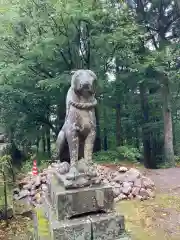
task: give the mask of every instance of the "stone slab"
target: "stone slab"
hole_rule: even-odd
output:
[[[93,240],[116,240],[121,239],[122,235],[124,232],[125,231],[124,218],[123,216],[118,214],[114,212],[107,214],[100,214],[92,216],[89,216],[89,220],[90,219],[92,224]]]
[[[36,230],[38,238],[36,236],[35,240],[75,240],[73,239],[80,240],[106,240],[104,239],[111,240],[131,240],[127,235],[124,230],[124,220],[123,216],[116,214],[115,212],[107,214],[103,214],[91,215],[84,217],[79,217],[75,219],[68,220],[62,221],[58,221],[55,216],[55,213],[48,199],[49,198],[45,198],[42,206],[37,208],[42,210],[36,211],[37,215],[41,217],[37,219],[44,218],[48,223],[46,230],[49,235],[42,234],[42,228],[37,227],[40,225],[38,222],[35,222],[35,226],[37,226]]]
[[[96,182],[96,178],[91,178],[85,174],[83,173],[79,173],[79,175],[76,179],[72,180],[67,180],[66,178],[68,174],[69,173],[65,174],[61,174],[56,171],[55,170],[54,174],[58,180],[60,185],[64,187],[66,189],[75,189],[83,187],[86,187],[92,185],[98,185],[94,183]]]
[[[61,221],[59,226],[53,226],[52,233],[52,239],[55,240],[91,240],[91,221],[87,218],[80,218],[76,219],[68,220],[62,222]]]
[[[34,235],[33,233],[34,240],[51,240],[50,228],[49,224],[50,225],[48,220],[45,215],[43,206],[38,206],[34,209],[33,214],[34,230]]]
[[[44,215],[48,221],[49,222],[49,226],[50,238],[48,239],[57,240],[75,240],[73,239],[80,240],[91,240],[91,222],[89,218],[85,217],[74,219],[62,221],[58,221],[56,218],[55,213],[47,198],[46,197],[43,205],[44,211]],[[43,239],[41,240],[45,240],[47,239]]]
[[[89,213],[97,211],[109,212],[113,210],[114,208],[114,201],[112,187],[110,186],[99,186],[87,187],[76,189],[67,190],[62,187],[57,180],[55,176],[52,176],[52,177],[49,182],[50,198],[52,205],[55,210],[56,214],[58,220],[70,219],[70,218],[80,214]]]

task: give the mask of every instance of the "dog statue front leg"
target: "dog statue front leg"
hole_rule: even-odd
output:
[[[79,140],[78,135],[76,129],[69,129],[67,132],[66,137],[67,135],[67,140],[69,148],[70,158],[70,170],[66,177],[67,180],[76,180],[79,175],[79,171],[77,169],[78,156],[79,146]]]
[[[85,141],[84,150],[84,158],[87,163],[87,168],[86,172],[89,176],[93,177],[96,176],[96,172],[94,168],[93,163],[92,157],[94,144],[96,135],[96,133],[95,129],[91,129],[91,130],[87,137]]]

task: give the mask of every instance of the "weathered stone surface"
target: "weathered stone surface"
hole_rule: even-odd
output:
[[[61,221],[59,226],[53,226],[52,235],[52,239],[55,240],[60,240],[58,239],[65,240],[75,240],[73,239],[80,240],[91,240],[91,221],[87,218],[79,218],[77,219],[68,220],[63,222],[62,223]]]
[[[121,189],[122,193],[124,193],[125,195],[129,195],[132,190],[132,183],[128,182],[124,182],[123,184],[122,191]]]
[[[48,188],[46,184],[43,184],[42,183],[41,188],[43,192],[47,192],[48,190]]]
[[[122,167],[119,167],[118,171],[121,172],[127,172],[129,170],[125,167],[121,166]]]
[[[155,194],[152,189],[146,189],[147,192],[150,198],[154,198],[155,196]]]
[[[19,200],[26,197],[30,195],[30,192],[28,190],[25,189],[21,190],[21,191],[18,197]]]
[[[70,167],[69,163],[65,162],[61,163],[60,162],[59,172],[60,174],[64,174],[69,172]]]
[[[122,193],[120,193],[120,195],[115,198],[114,201],[117,202],[121,200],[123,200],[127,199],[127,195],[126,195]]]
[[[124,221],[124,217],[115,213],[111,213],[107,214],[101,214],[89,217],[91,220],[92,224],[93,240],[111,240],[120,239],[121,235],[124,231],[125,230]]]
[[[5,220],[6,218],[6,213],[5,206],[0,206],[0,220]],[[7,209],[7,218],[9,219],[13,217],[13,210],[12,206],[8,206]]]
[[[126,176],[124,180],[128,182],[134,182],[136,179],[140,178],[141,174],[140,173],[137,169],[133,168],[132,168],[128,170],[125,175],[126,175]]]
[[[49,230],[51,238],[48,239],[57,240],[75,240],[73,239],[80,240],[91,240],[91,233],[92,235],[91,226],[91,222],[89,218],[87,217],[81,217],[74,219],[62,221],[58,221],[56,218],[55,213],[49,202],[47,198],[46,197],[43,205],[44,213],[44,214],[48,220],[49,224]]]
[[[32,176],[32,173],[28,174],[26,178],[18,184],[19,188],[14,190],[13,196],[16,201],[20,198],[26,198],[30,196],[32,201],[30,202],[34,205],[38,204],[40,200],[35,198],[37,191],[42,195],[46,192],[50,192],[50,184],[46,184],[49,182],[49,178],[52,174],[61,175],[61,179],[58,177],[60,183],[66,188],[76,188],[84,186],[100,186],[101,184],[106,185],[110,185],[113,190],[113,194],[115,201],[125,199],[132,199],[132,196],[135,197],[139,194],[139,191],[142,187],[146,190],[149,196],[147,199],[150,198],[155,197],[155,188],[154,184],[152,180],[144,176],[136,169],[131,169],[126,172],[120,172],[98,164],[94,164],[97,171],[97,177],[89,178],[88,181],[83,183],[83,178],[79,178],[78,180],[72,181],[73,180],[68,181],[65,176],[69,166],[68,162],[59,163],[61,162],[52,163],[52,164],[36,177]],[[83,169],[83,161],[79,160],[78,163],[78,169],[81,174],[81,166]],[[129,184],[132,185],[132,191],[127,187]],[[126,198],[122,197],[122,192],[125,192]],[[38,184],[40,179],[40,185]]]
[[[43,205],[39,208],[36,207],[36,215],[37,216],[36,221],[35,228],[38,234],[40,240],[46,240],[45,236],[45,232],[41,231],[44,229],[42,223],[39,223],[39,219],[41,222],[45,222],[48,220],[49,226],[46,225],[46,233],[51,234],[49,239],[56,240],[75,240],[73,239],[80,240],[106,240],[104,239],[111,240],[130,240],[128,236],[124,233],[124,217],[113,212],[108,214],[104,213],[104,214],[90,215],[62,221],[58,221],[55,216],[55,213],[52,208],[48,199],[45,197]],[[44,215],[42,214],[42,210],[38,210],[44,208]],[[41,229],[40,227],[41,224]]]
[[[32,205],[31,205],[29,200],[26,198],[24,199],[23,199],[16,201],[13,202],[13,208],[15,215],[26,215],[26,214],[31,212],[33,209]]]
[[[128,170],[128,169],[121,167],[115,169],[109,168],[105,166],[100,165],[96,165],[98,175],[100,180],[104,183],[108,183],[113,189],[113,193],[115,202],[125,199],[132,199],[138,195],[137,199],[143,200],[154,197],[155,195],[155,187],[153,181],[150,179],[142,175],[138,169],[136,169],[132,168]],[[146,194],[143,189],[143,194],[147,196],[139,196],[139,192],[141,188],[146,189]]]
[[[52,177],[49,184],[50,184],[50,196],[53,206],[56,210],[57,218],[59,220],[68,219],[73,216],[80,214],[97,211],[109,211],[113,210],[114,204],[114,200],[112,188],[109,186],[88,187],[84,188],[67,190],[60,186],[56,178]]]
[[[79,176],[74,180],[68,180],[66,175],[70,173],[64,174],[60,174],[57,172],[54,173],[58,179],[60,184],[66,189],[73,189],[82,187],[86,187],[92,185],[93,183],[92,179],[86,178],[88,176],[86,176],[82,173],[83,174],[79,173]]]
[[[121,192],[121,186],[119,186],[115,185],[113,188],[114,197],[120,196],[119,195]]]
[[[34,184],[37,189],[41,184],[41,177],[39,176],[37,176]]]
[[[141,188],[142,184],[142,182],[140,178],[136,179],[134,182],[134,186],[140,188]]]
[[[153,189],[155,185],[153,181],[152,180],[148,178],[143,176],[142,179],[142,187],[146,189],[148,188]]]
[[[149,196],[148,192],[145,190],[147,189],[141,188],[139,192],[139,195],[145,198],[148,198]]]
[[[132,190],[132,195],[135,196],[139,194],[140,188],[138,187],[134,187]]]
[[[91,176],[95,174],[91,167],[92,165],[92,156],[96,133],[96,127],[95,106],[97,105],[97,101],[95,97],[96,86],[97,78],[94,72],[90,70],[84,69],[78,69],[73,75],[71,81],[71,85],[67,93],[66,100],[66,116],[64,124],[58,135],[57,140],[57,147],[59,154],[60,160],[64,160],[60,158],[63,150],[64,150],[66,141],[67,141],[69,149],[70,157],[70,167],[69,172],[66,177],[67,179],[72,180],[76,179],[79,175],[79,171],[77,167],[78,160],[84,157],[87,162],[85,168],[81,169],[85,173]]]
[[[109,213],[103,213],[99,214],[95,213],[87,213],[87,215],[77,216],[70,219],[58,220],[56,216],[56,210],[51,204],[48,193],[46,193],[43,198],[43,204],[38,206],[35,208],[34,217],[35,240],[75,240],[73,239],[80,240],[130,240],[130,238],[126,235],[125,230],[124,221],[124,217],[120,215],[115,213],[113,210]],[[81,187],[79,190],[80,191],[84,190]],[[84,199],[82,197],[81,202],[82,203]]]
[[[32,187],[32,183],[30,183],[25,185],[24,184],[23,189],[30,190],[31,190]]]
[[[52,239],[51,237],[50,228],[50,224],[44,213],[44,210],[42,206],[36,206],[36,208],[34,210],[33,214],[34,230],[34,239],[37,240],[48,240]]]

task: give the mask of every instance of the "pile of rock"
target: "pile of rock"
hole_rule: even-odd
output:
[[[40,204],[42,200],[42,196],[47,190],[47,175],[48,171],[46,170],[45,170],[37,176],[34,176],[30,173],[27,175],[28,176],[18,183],[18,186],[15,190],[14,188],[13,196],[15,200],[19,200],[24,199],[35,206],[38,204]]]
[[[96,165],[97,172],[98,178],[102,183],[107,184],[112,186],[114,194],[115,201],[120,201],[120,200],[137,198],[141,200],[145,200],[154,197],[154,193],[155,187],[153,182],[148,178],[144,176],[136,169],[132,168],[128,170],[126,167],[119,167],[119,169],[115,170],[100,165]],[[65,163],[55,163],[50,165],[50,166],[37,176],[32,176],[31,173],[18,184],[18,188],[14,190],[14,199],[17,200],[24,199],[28,200],[31,204],[35,205],[41,203],[43,194],[47,191],[47,182],[48,174],[54,171],[63,172],[68,170]]]
[[[66,172],[70,169],[67,169],[67,167],[68,163],[64,162],[65,163],[52,163],[48,168],[43,170],[43,172],[38,174],[37,176],[33,176],[32,173],[33,172],[29,172],[26,177],[19,182],[17,187],[13,192],[13,196],[14,200],[25,200],[31,204],[35,206],[42,203],[42,198],[44,194],[45,193],[46,193],[48,189],[47,184],[48,175],[51,174],[52,171],[62,172]]]
[[[155,194],[155,187],[154,182],[150,179],[142,175],[137,169],[133,168],[128,169],[125,167],[120,167],[116,170],[113,170],[107,167],[97,165],[97,168],[98,174],[100,178],[103,183],[109,184],[113,187],[114,197],[116,202],[122,200],[127,199],[131,199],[136,198],[140,200],[146,200],[150,198],[154,198]]]

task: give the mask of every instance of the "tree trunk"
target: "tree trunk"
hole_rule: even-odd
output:
[[[39,151],[39,144],[40,140],[39,137],[37,137],[36,142],[36,153],[40,152]]]
[[[170,96],[169,81],[167,77],[164,77],[163,80],[162,92],[163,108],[164,126],[164,149],[165,161],[167,166],[171,167],[175,166],[174,154],[173,141],[173,135],[172,122],[172,118],[170,102]]]
[[[47,127],[46,132],[46,143],[48,156],[51,157],[51,147],[50,134],[50,129],[51,128]]]
[[[103,147],[104,151],[107,151],[108,149],[108,144],[107,140],[108,142],[107,133],[107,120],[106,122],[107,118],[106,105],[105,100],[103,103],[103,107],[102,105],[103,109],[103,121],[104,119],[103,123],[104,121],[103,137]]]
[[[104,139],[103,144],[104,142],[103,146],[105,152],[106,151],[108,150],[107,135],[107,130],[108,129],[104,128]]]
[[[118,102],[116,105],[116,146],[120,146],[121,144],[121,124],[120,109],[120,105]]]
[[[138,123],[136,123],[135,132],[136,136],[135,134],[135,145],[137,149],[140,149],[140,139],[139,132]]]
[[[94,146],[94,152],[97,152],[101,150],[101,144],[100,129],[99,116],[97,106],[95,109],[96,123],[96,138]]]
[[[116,81],[115,85],[116,87],[115,91],[116,101],[116,146],[120,146],[121,144],[121,106],[120,101],[121,103],[120,99],[123,93],[122,90],[122,80],[120,78],[120,72],[119,68],[120,64],[119,62],[120,62],[118,58],[116,58]]]
[[[150,132],[146,125],[148,123],[149,119],[149,108],[148,104],[147,93],[144,83],[141,83],[140,85],[140,89],[141,107],[143,116],[142,127],[142,138],[143,142],[144,156],[144,166],[147,168],[154,168],[155,163],[153,163],[151,156],[151,141]]]
[[[42,137],[42,148],[44,149],[42,149],[45,154],[46,150],[46,145],[45,134],[43,132]]]
[[[7,213],[8,209],[7,194],[7,183],[5,170],[4,168],[3,174],[4,188],[4,208],[5,218],[6,226],[7,228],[9,223],[8,222],[8,217]]]

